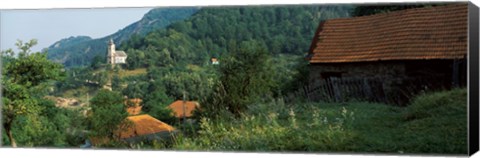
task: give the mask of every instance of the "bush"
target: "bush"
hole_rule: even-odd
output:
[[[210,112],[215,112],[214,108],[225,107],[232,113],[238,116],[247,109],[247,105],[261,101],[264,98],[271,96],[271,90],[273,86],[273,80],[271,58],[266,48],[262,43],[255,41],[247,41],[242,43],[238,51],[233,51],[227,56],[221,59],[222,63],[218,70],[219,74],[219,81],[215,87],[217,87],[214,97],[217,103],[210,105],[215,107],[209,107]]]
[[[466,89],[455,89],[455,90],[425,94],[418,96],[407,108],[386,105],[360,102],[334,103],[305,103],[285,104],[281,99],[262,104],[252,104],[238,117],[232,117],[200,118],[200,129],[196,135],[177,137],[172,149],[189,150],[242,151],[303,151],[326,152],[372,152],[395,153],[408,153],[463,154],[467,153],[467,136]]]
[[[404,120],[407,121],[403,126],[405,134],[403,135],[417,138],[414,140],[404,141],[408,146],[408,150],[413,153],[441,153],[462,154],[466,154],[468,150],[467,141],[468,136],[467,129],[467,89],[455,89],[448,91],[438,92],[422,95],[416,98],[413,102],[406,110],[404,114]]]
[[[427,118],[430,117],[442,117],[460,115],[466,115],[467,111],[467,93],[466,89],[453,89],[455,90],[430,93],[421,95],[414,99],[411,105],[407,108],[405,116],[407,120]]]

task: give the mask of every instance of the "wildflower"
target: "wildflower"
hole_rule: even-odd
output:
[[[296,123],[295,114],[292,107],[291,109],[290,107],[290,112],[289,112],[291,123],[293,128],[298,128],[297,124]]]
[[[341,110],[342,116],[346,116],[348,112],[346,108],[344,107],[342,107],[342,112]]]
[[[290,110],[289,114],[291,117],[295,117],[295,112],[294,114],[293,108],[290,108]]]
[[[271,112],[273,113],[269,113],[268,117],[272,120],[276,119],[278,115],[279,114],[275,113]]]
[[[317,109],[315,109],[317,108],[313,109],[313,114],[312,115],[314,122],[313,124],[316,125],[320,124],[319,123],[319,113]]]

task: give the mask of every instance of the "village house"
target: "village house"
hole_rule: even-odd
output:
[[[121,139],[129,143],[137,143],[143,141],[161,140],[165,140],[171,137],[171,135],[177,132],[174,127],[171,126],[147,114],[143,114],[141,115],[130,116],[126,118],[132,123],[126,130],[121,130],[117,133]]]
[[[138,143],[143,141],[164,140],[168,139],[177,132],[175,128],[151,116],[146,114],[130,116],[126,118],[129,122],[128,124],[124,124],[124,128],[119,130],[115,132],[119,139],[128,143],[133,144]],[[93,137],[86,141],[86,144],[82,145],[82,148],[89,148],[93,146],[98,146],[103,144],[107,144],[111,141],[107,138]]]
[[[141,107],[142,99],[136,98],[129,99],[125,97],[124,103],[127,111],[129,115],[126,119],[128,120],[126,124],[121,125],[122,128],[115,132],[119,139],[128,143],[132,144],[144,141],[163,140],[167,140],[178,131],[175,128],[147,114],[141,114],[142,105]],[[90,138],[90,140],[84,145],[81,147],[88,148],[86,147],[96,146],[107,143],[110,141],[105,138]]]
[[[414,81],[425,89],[446,89],[456,86],[466,86],[467,30],[467,18],[468,10],[467,3],[450,5],[410,9],[372,15],[328,20],[320,23],[312,41],[308,55],[310,74],[310,82],[329,82],[333,80],[349,80],[344,84],[358,80],[364,80],[368,88],[376,85],[368,85],[368,80],[376,78],[382,88],[383,95],[400,95],[398,90],[405,90],[408,86],[409,81]],[[337,91],[333,95],[338,95],[338,88],[330,87],[328,91]]]
[[[211,60],[211,64],[214,65],[218,65],[219,63],[218,59],[214,57],[212,57]]]
[[[125,98],[124,104],[126,105],[126,109],[130,116],[127,117],[127,119],[131,124],[126,129],[118,131],[117,135],[118,134],[121,139],[129,143],[136,143],[147,140],[147,141],[168,139],[170,136],[176,132],[175,128],[147,114],[141,114],[142,106],[142,99],[138,98],[133,98],[131,99]]]
[[[115,45],[112,39],[111,38],[108,44],[107,55],[107,64],[113,65],[118,64],[125,64],[126,62],[127,55],[124,51],[116,50],[115,49]]]
[[[141,103],[142,103],[142,99],[138,98],[128,99],[125,95],[125,99],[124,103],[127,107],[127,112],[131,115],[137,115],[141,113],[142,108]]]
[[[200,106],[198,102],[193,101],[189,101],[177,100],[169,105],[168,107],[173,111],[175,117],[181,119],[185,117],[186,118],[192,117],[195,110],[200,108]]]

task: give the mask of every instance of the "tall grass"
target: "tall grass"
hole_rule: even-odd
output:
[[[194,136],[181,135],[175,138],[173,144],[169,149],[180,150],[225,151],[271,151],[330,152],[374,152],[378,153],[467,154],[467,136],[466,89],[456,89],[454,90],[420,95],[408,107],[402,107],[362,102],[336,103],[308,103],[286,104],[281,100],[275,100],[266,104],[257,104],[249,106],[247,111],[238,118],[219,118],[215,119],[201,118],[199,130]]]
[[[417,98],[405,111],[404,120],[405,135],[418,138],[415,141],[408,141],[412,152],[421,153],[419,152],[440,153],[467,153],[467,91],[464,89],[454,89],[454,90],[422,95]]]
[[[307,106],[303,108],[288,108],[284,105],[274,102],[269,104],[261,104],[250,107],[251,110],[238,119],[230,120],[217,119],[211,120],[203,117],[200,121],[201,129],[197,137],[184,138],[178,139],[174,149],[189,150],[238,151],[330,151],[338,149],[345,149],[351,141],[354,135],[348,128],[353,119],[353,113],[344,108],[335,112],[339,117],[334,118],[321,113],[318,107],[314,106]],[[314,111],[306,116],[301,113],[306,111]],[[258,109],[262,109],[262,113],[258,113]]]

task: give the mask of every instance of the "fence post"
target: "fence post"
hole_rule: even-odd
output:
[[[340,102],[340,94],[338,84],[338,82],[336,78],[331,78],[333,89],[333,93],[335,98],[335,102]]]
[[[311,90],[312,92],[311,85],[309,84],[305,86],[304,86],[303,90],[304,89],[303,93],[306,97],[307,101],[310,102],[311,100]]]
[[[377,97],[376,96],[372,96],[371,87],[369,84],[368,80],[365,77],[363,80],[363,92],[368,100],[373,100]]]

